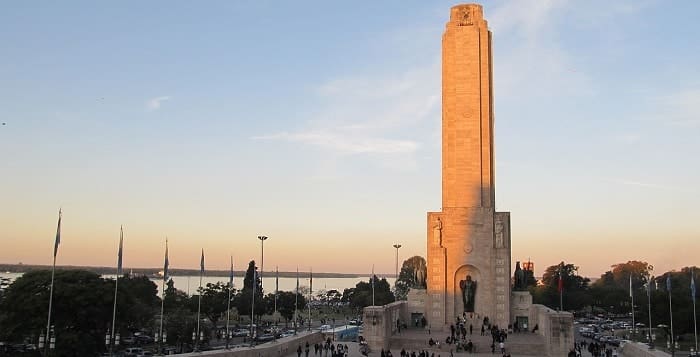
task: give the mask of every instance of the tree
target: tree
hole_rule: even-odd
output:
[[[305,309],[307,301],[303,295],[299,294],[298,295],[293,292],[283,291],[279,291],[277,298],[277,310],[287,321],[291,321],[294,317],[295,305],[296,304],[297,311],[302,311]],[[268,313],[272,313],[274,309],[274,301],[275,297],[273,293],[266,295],[265,300],[268,307]]]
[[[84,356],[95,355],[104,349],[104,337],[112,317],[114,285],[103,279],[97,274],[80,270],[60,270],[55,272],[52,314],[52,323],[55,327],[56,344],[55,355],[77,355]],[[19,278],[8,288],[0,306],[0,337],[3,341],[22,342],[27,338],[37,342],[39,333],[46,329],[51,272],[46,270],[28,272]],[[122,321],[127,319],[122,315]]]
[[[346,290],[351,307],[362,308],[372,305],[372,281],[374,281],[374,304],[377,306],[385,305],[395,301],[394,295],[391,291],[389,283],[383,277],[380,281],[375,274],[371,278],[369,282],[362,281],[356,284],[356,287],[350,291]]]
[[[255,260],[249,262],[249,266],[245,273],[243,289],[240,292],[235,301],[239,314],[244,315],[250,315],[251,313],[253,289],[253,284],[255,284],[255,315],[260,315],[264,313],[266,309],[263,299],[262,282],[257,272],[257,268],[255,265]]]
[[[206,287],[202,288],[201,311],[204,315],[208,317],[211,322],[212,322],[215,327],[220,317],[226,310],[228,305],[229,291],[229,287],[228,283],[217,282],[216,284],[207,283]],[[231,294],[231,300],[232,302],[235,295]]]
[[[551,307],[559,307],[560,303],[559,287],[559,278],[561,273],[563,289],[562,298],[565,310],[578,310],[590,304],[590,297],[588,294],[588,286],[590,279],[577,275],[578,267],[572,264],[566,264],[562,261],[560,264],[554,265],[547,268],[543,275],[543,285],[531,288],[534,303],[541,304]]]
[[[402,265],[399,275],[395,285],[395,295],[397,300],[406,300],[408,292],[411,288],[425,288],[424,281],[419,284],[415,272],[427,266],[425,259],[420,256],[414,256],[405,260]]]

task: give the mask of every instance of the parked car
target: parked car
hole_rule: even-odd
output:
[[[268,342],[274,340],[274,335],[270,334],[263,334],[255,337],[255,341],[258,342]]]
[[[238,329],[233,331],[233,336],[236,337],[243,337],[248,336],[250,335],[250,331],[246,329]]]

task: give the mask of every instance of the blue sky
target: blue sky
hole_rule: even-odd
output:
[[[196,268],[202,246],[213,268],[227,268],[229,253],[241,261],[259,257],[257,235],[266,234],[265,262],[286,270],[312,265],[316,271],[363,272],[376,265],[377,271],[394,272],[394,243],[402,242],[401,256],[425,255],[426,212],[440,210],[440,41],[453,2],[396,1],[376,2],[272,2],[260,1],[72,3],[6,3],[0,13],[0,89],[0,173],[0,262],[50,264],[57,207],[64,209],[64,237],[58,264],[110,265],[115,259],[119,225],[125,225],[125,266],[160,266],[165,235],[171,240],[171,265]],[[700,6],[697,2],[625,1],[492,1],[483,5],[493,36],[498,210],[512,211],[513,260],[533,259],[538,270],[563,260],[579,265],[583,275],[597,276],[613,264],[633,259],[646,260],[662,271],[698,263],[695,254],[700,247],[698,220],[700,131],[700,27],[695,18]]]

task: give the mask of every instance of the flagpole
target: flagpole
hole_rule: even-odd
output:
[[[227,311],[226,324],[226,349],[229,349],[230,334],[229,330],[230,312],[231,293],[233,288],[234,265],[232,256],[229,258],[231,259],[230,272],[230,279],[228,289]]]
[[[695,298],[696,292],[696,288],[694,278],[694,269],[691,269],[691,290],[693,305],[694,328],[695,348],[695,352],[698,353],[698,345],[697,324],[696,305]]]
[[[671,339],[670,344],[672,355],[674,355],[675,349],[675,344],[673,328],[672,304],[671,288],[671,284],[670,277],[671,275],[669,271],[667,278],[667,287],[669,299],[669,303],[670,323],[670,335]]]
[[[311,331],[311,311],[312,291],[312,268],[310,268],[310,283],[309,294],[308,313],[308,330]]]
[[[165,292],[165,285],[168,275],[168,268],[169,264],[168,255],[168,240],[166,236],[166,246],[164,262],[164,267],[162,284],[161,295],[160,323],[159,330],[158,349],[160,354],[161,348],[161,340],[160,336],[162,336],[163,332],[164,303],[165,295],[164,290]]]
[[[277,327],[277,323],[278,319],[277,314],[277,307],[278,293],[279,273],[277,265],[276,267],[276,276],[275,285],[274,306],[274,311],[273,315],[275,319],[275,329],[273,332],[273,337],[276,342],[277,339],[277,331],[278,333]]]
[[[648,312],[649,326],[648,331],[649,337],[648,335],[650,345],[650,349],[653,349],[653,342],[651,328],[652,328],[651,309],[651,283],[653,280],[653,276],[651,276],[648,281],[647,283],[648,305]]]
[[[204,252],[202,248],[201,262],[200,265],[199,288],[198,308],[197,315],[197,324],[196,333],[197,333],[195,341],[195,351],[199,351],[198,350],[200,335],[200,321],[201,303],[201,299],[203,291],[202,290],[202,279],[204,271]]]
[[[632,280],[632,276],[630,273],[630,293],[632,309],[632,333],[633,339],[636,334],[635,314],[634,307],[634,300],[633,291]]]
[[[118,284],[118,280],[121,274],[122,262],[122,254],[123,232],[123,227],[120,227],[120,242],[119,247],[118,254],[117,275],[115,281],[115,287],[114,298],[113,311],[111,331],[110,339],[109,352],[109,357],[113,356],[113,350],[115,339],[115,328],[116,316],[117,300]]]
[[[560,297],[560,312],[563,312],[563,281],[562,274],[563,262],[561,267],[560,265],[559,274],[558,288]]]
[[[56,259],[59,243],[60,245],[60,235],[61,225],[62,211],[63,210],[59,209],[59,217],[57,227],[57,233],[56,233],[54,250],[52,268],[50,288],[50,292],[48,312],[46,334],[46,342],[44,354],[47,355],[50,348],[51,320],[53,295],[55,272]]]
[[[375,306],[375,295],[374,272],[374,265],[373,263],[372,269],[372,273],[370,279],[371,279],[372,295],[372,306]]]
[[[254,333],[256,329],[253,327],[258,327],[254,325],[254,312],[255,300],[255,296],[257,281],[257,269],[254,265],[252,281],[253,279],[252,285],[251,308],[251,327],[250,325],[251,348],[254,344],[254,338],[255,334]]]
[[[296,285],[295,300],[294,321],[294,334],[296,335],[297,331],[298,315],[298,304],[299,284],[299,272],[298,267],[297,265]]]

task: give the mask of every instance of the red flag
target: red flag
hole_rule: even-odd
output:
[[[563,292],[563,281],[562,277],[561,270],[559,271],[558,286],[558,292],[561,293]]]

